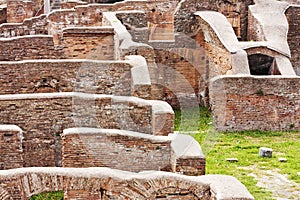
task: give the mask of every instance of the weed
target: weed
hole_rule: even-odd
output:
[[[263,96],[264,94],[263,90],[261,89],[260,89],[256,91],[256,94],[259,96]]]

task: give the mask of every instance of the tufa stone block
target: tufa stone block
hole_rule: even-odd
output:
[[[274,151],[270,148],[262,147],[259,149],[259,156],[262,157],[272,157],[272,151]]]

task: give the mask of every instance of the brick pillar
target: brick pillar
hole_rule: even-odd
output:
[[[23,153],[22,146],[22,140],[23,138],[22,131],[18,126],[12,125],[0,125],[0,170],[8,169],[17,168],[23,167],[23,162],[22,151]]]

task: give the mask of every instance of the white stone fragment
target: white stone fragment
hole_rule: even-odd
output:
[[[259,150],[259,156],[262,157],[272,157],[272,152],[274,151],[270,148],[265,147],[261,147]]]
[[[287,160],[288,159],[284,158],[281,157],[277,159],[281,162],[287,162]]]

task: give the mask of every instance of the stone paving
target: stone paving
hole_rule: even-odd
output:
[[[288,180],[287,175],[283,174],[280,173],[280,170],[276,169],[270,170],[260,170],[258,169],[254,166],[250,167],[245,168],[251,171],[250,176],[252,176],[258,181],[257,186],[264,188],[267,190],[271,191],[274,198],[274,199],[279,200],[285,200],[289,199],[294,200],[299,200],[300,198],[300,184],[297,183],[291,180]]]

